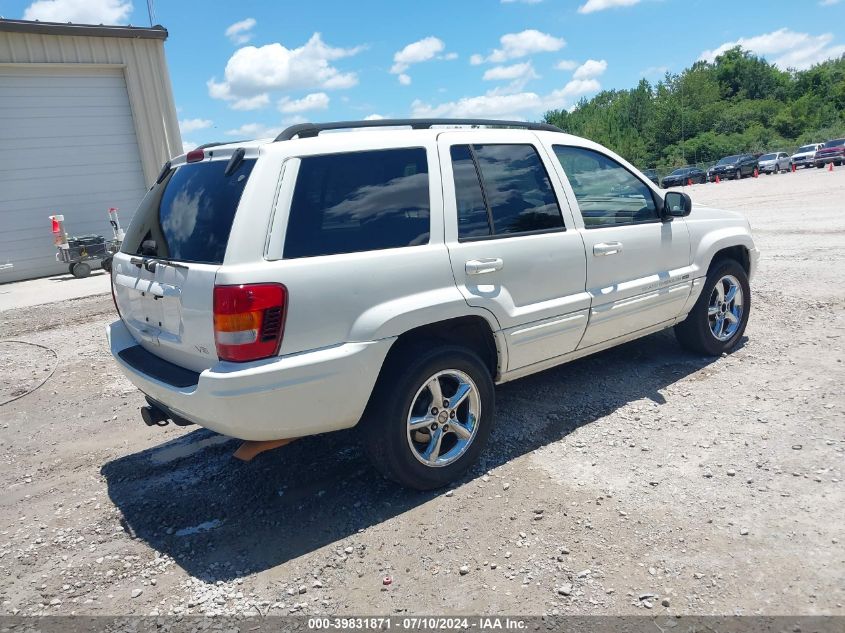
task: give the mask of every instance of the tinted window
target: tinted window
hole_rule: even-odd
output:
[[[823,145],[827,148],[832,147],[837,147],[845,145],[845,139],[836,139],[838,140],[832,140],[828,141]]]
[[[219,264],[223,262],[230,231],[243,189],[255,163],[255,159],[243,160],[233,173],[225,175],[228,160],[207,161],[183,165],[173,170],[147,193],[133,217],[121,248],[121,252],[190,262]]]
[[[608,226],[646,222],[659,219],[653,195],[649,187],[616,161],[598,152],[583,148],[555,145],[554,150],[568,178],[578,202],[586,228],[597,228]]]
[[[430,226],[429,180],[426,153],[423,148],[404,148],[302,157],[290,211],[284,249],[285,259],[403,247],[428,243]]]
[[[459,237],[464,239],[482,236],[511,234],[564,228],[562,216],[547,173],[534,147],[530,145],[510,144],[455,146],[451,147],[458,211]]]
[[[450,152],[455,184],[459,237],[469,237],[486,236],[490,234],[490,228],[488,212],[470,147],[466,145],[451,146]]]

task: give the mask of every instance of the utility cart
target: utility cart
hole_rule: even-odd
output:
[[[52,230],[54,237],[54,243],[57,248],[56,259],[68,265],[69,272],[76,278],[84,278],[89,276],[91,272],[91,263],[99,260],[102,268],[110,273],[113,254],[119,251],[124,234],[120,226],[116,208],[110,208],[108,212],[114,238],[108,242],[103,235],[68,236],[64,229],[64,215],[58,215],[48,216],[52,223]]]

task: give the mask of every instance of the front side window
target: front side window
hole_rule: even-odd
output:
[[[586,229],[629,224],[634,224],[659,220],[659,215],[651,189],[619,163],[604,154],[585,148],[555,145],[554,151],[571,185],[579,205]]]
[[[529,144],[453,145],[450,150],[452,161],[458,211],[459,239],[466,239],[565,229],[561,212],[547,173],[535,148]]]
[[[284,249],[286,259],[395,248],[425,244],[429,242],[430,220],[429,175],[425,148],[402,148],[302,157],[290,209]]]

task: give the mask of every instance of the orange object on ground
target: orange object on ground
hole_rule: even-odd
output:
[[[759,176],[759,173],[757,168],[755,168],[753,173],[753,177],[756,178]]]
[[[828,170],[829,172],[833,172],[834,170],[834,166],[832,162],[828,164]]]
[[[254,457],[263,452],[284,446],[292,442],[298,438],[290,438],[286,439],[263,441],[244,441],[232,456],[243,461],[251,461]]]
[[[717,173],[715,180],[715,183],[718,184],[720,183],[720,178]]]
[[[688,181],[687,183],[690,187],[693,184],[691,178],[688,178]]]

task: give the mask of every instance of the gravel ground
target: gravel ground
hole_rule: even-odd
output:
[[[484,461],[450,491],[411,493],[381,479],[360,455],[354,431],[305,439],[242,464],[230,458],[237,442],[201,429],[147,429],[137,414],[143,399],[110,362],[102,329],[115,315],[109,295],[0,312],[0,339],[39,343],[56,352],[19,343],[0,342],[0,403],[25,393],[49,376],[42,388],[0,407],[0,457],[5,485],[0,497],[0,614],[295,613],[375,614],[488,613],[531,614],[845,614],[845,534],[843,348],[845,289],[845,168],[832,174],[817,170],[688,188],[695,202],[741,210],[749,216],[764,259],[752,285],[754,305],[744,345],[732,355],[714,361],[681,352],[669,331],[498,388],[498,422]]]

